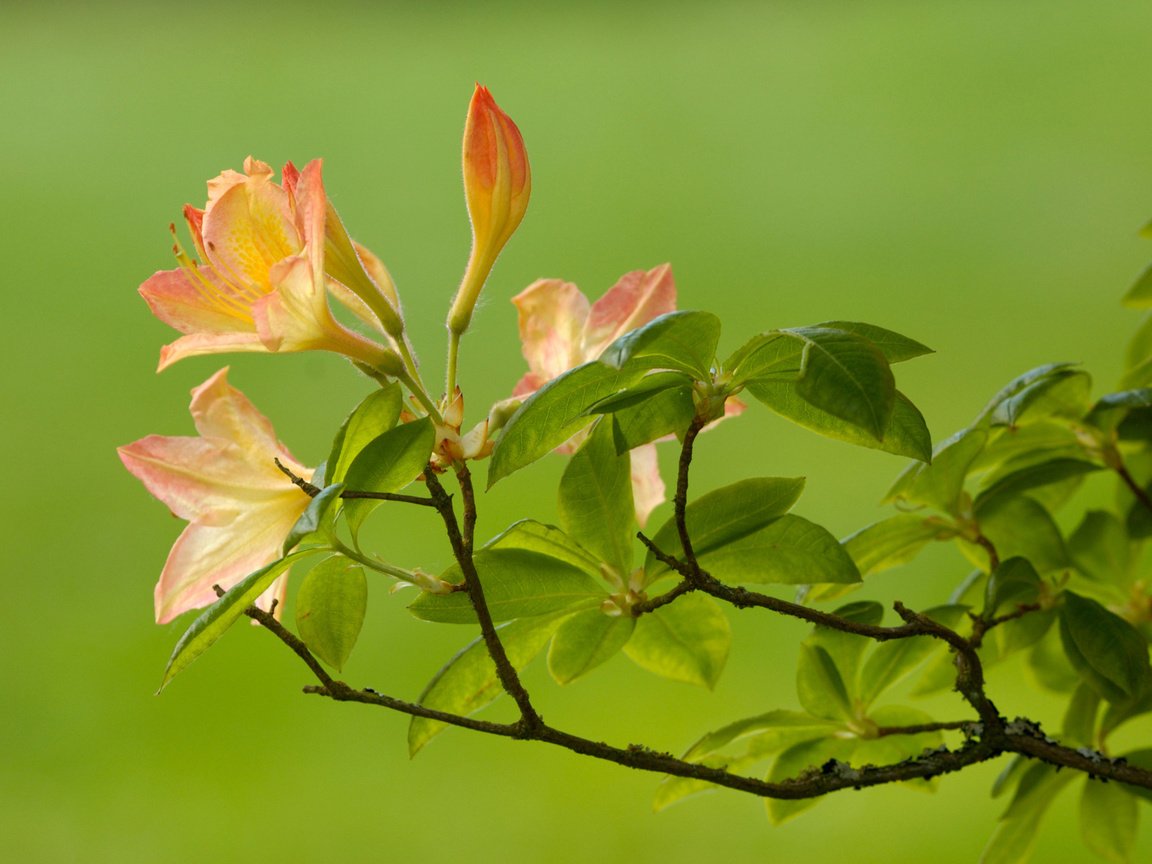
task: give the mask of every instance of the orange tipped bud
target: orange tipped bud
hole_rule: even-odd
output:
[[[449,329],[458,334],[466,330],[479,293],[499,253],[520,223],[527,208],[531,186],[530,168],[522,137],[516,125],[496,104],[487,88],[477,84],[469,109],[463,143],[463,169],[466,201],[473,230],[473,247],[464,278],[449,315]]]

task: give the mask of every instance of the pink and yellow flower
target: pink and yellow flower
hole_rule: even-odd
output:
[[[203,210],[186,205],[184,212],[199,264],[176,243],[177,269],[157,272],[140,286],[140,292],[158,318],[186,335],[161,349],[160,369],[188,356],[236,351],[286,352],[322,349],[335,352],[384,371],[395,370],[400,361],[395,351],[344,326],[333,317],[328,298],[329,292],[376,329],[396,338],[404,328],[394,287],[379,259],[350,240],[323,189],[320,160],[311,161],[301,172],[289,163],[283,171],[283,186],[273,182],[271,167],[249,156],[242,172],[225,171],[208,183],[208,202]]]
[[[277,439],[271,424],[242,393],[229,385],[225,368],[193,390],[190,409],[199,437],[150,436],[118,449],[123,465],[178,517],[189,522],[171,550],[155,589],[155,612],[157,623],[166,623],[186,611],[210,605],[217,599],[214,584],[226,590],[248,575],[280,557],[282,543],[310,500],[275,465],[276,458],[297,476],[310,480],[314,470],[300,465]],[[273,598],[283,601],[286,580],[282,575],[259,600],[261,606],[268,609]]]
[[[465,196],[473,233],[473,244],[465,274],[450,311],[448,321],[450,331],[459,335],[467,329],[479,294],[500,252],[521,222],[527,208],[531,190],[531,172],[521,133],[512,120],[497,105],[487,88],[477,84],[469,107],[463,143],[463,165]]]

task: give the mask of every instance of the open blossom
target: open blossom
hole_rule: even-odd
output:
[[[227,170],[208,183],[209,199],[203,211],[186,205],[184,213],[200,263],[196,262],[176,243],[177,269],[157,272],[140,286],[140,292],[158,318],[186,335],[161,349],[160,370],[187,356],[236,351],[330,350],[388,372],[399,363],[396,352],[344,326],[333,317],[328,298],[330,292],[363,320],[394,337],[404,329],[394,288],[383,265],[369,251],[351,242],[323,189],[320,160],[311,161],[301,172],[289,163],[283,171],[283,186],[273,182],[271,167],[250,157],[245,161],[244,173]]]
[[[537,280],[513,299],[519,313],[519,327],[523,354],[530,368],[513,389],[514,396],[526,398],[549,381],[570,369],[597,358],[608,345],[621,335],[642,326],[658,316],[676,310],[676,291],[670,266],[665,264],[648,271],[635,271],[626,274],[595,303],[591,303],[575,284],[556,279]],[[633,495],[638,522],[643,526],[652,510],[665,500],[665,486],[660,476],[654,444],[645,444],[631,451]],[[571,442],[564,449],[575,449]]]
[[[190,522],[173,546],[155,589],[156,622],[165,623],[188,610],[209,605],[217,599],[214,584],[226,590],[279,557],[283,541],[310,501],[275,465],[276,458],[297,476],[310,479],[314,470],[300,465],[277,439],[269,421],[227,379],[227,369],[222,369],[193,391],[190,409],[199,437],[150,436],[118,449],[125,467],[178,517]],[[283,600],[286,580],[282,575],[259,600],[261,606],[268,609],[273,598]]]
[[[522,136],[515,124],[497,105],[487,88],[477,84],[468,112],[463,143],[463,167],[466,202],[473,231],[473,244],[465,274],[450,311],[448,320],[449,328],[453,333],[463,333],[467,328],[480,291],[501,250],[519,225],[527,208],[531,190],[531,172]]]

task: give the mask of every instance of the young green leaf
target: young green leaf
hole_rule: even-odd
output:
[[[617,654],[632,636],[636,619],[630,616],[609,616],[597,608],[575,613],[561,624],[552,640],[548,655],[548,667],[553,678],[560,684],[566,684],[585,674]]]
[[[632,570],[634,511],[629,455],[618,455],[613,440],[613,419],[608,417],[598,425],[581,448],[571,458],[563,474],[559,488],[559,515],[564,530],[595,558],[604,563],[623,586]]]
[[[747,536],[767,526],[787,513],[799,498],[804,486],[804,478],[747,478],[710,492],[688,504],[684,515],[694,551],[699,557]],[[671,517],[656,533],[653,540],[658,549],[674,557],[682,557],[683,551],[675,519]],[[650,551],[644,565],[649,582],[669,570]]]
[[[577,367],[552,380],[529,397],[508,422],[495,446],[489,471],[488,482],[489,488],[501,479],[539,459],[563,443],[594,420],[587,412],[597,402],[631,385],[643,376],[645,370],[632,368],[621,370],[593,361]]]
[[[851,705],[859,694],[858,682],[860,662],[865,652],[873,643],[867,638],[832,628],[817,625],[804,644],[815,646],[826,651],[840,677]],[[832,614],[855,623],[872,626],[880,624],[883,617],[883,605],[872,601],[859,601],[837,608]]]
[[[805,710],[815,716],[831,720],[851,721],[855,715],[851,699],[839,670],[828,651],[818,645],[801,643],[796,683],[798,699]]]
[[[367,582],[363,569],[357,564],[341,556],[331,556],[313,567],[305,576],[296,597],[296,623],[301,637],[312,653],[337,670],[342,670],[358,638],[365,614],[367,601]]]
[[[268,587],[296,561],[319,550],[315,549],[305,549],[290,554],[245,577],[199,615],[180,638],[168,662],[159,690],[163,690],[171,680],[219,639],[228,628],[232,626]]]
[[[989,434],[981,429],[969,428],[955,434],[936,447],[929,464],[912,464],[899,476],[885,497],[885,502],[899,502],[906,505],[924,506],[955,515],[960,509],[965,480],[975,460],[983,449]]]
[[[393,382],[369,394],[344,421],[335,439],[327,462],[329,479],[334,482],[342,480],[353,461],[366,444],[396,425],[403,405],[403,397],[399,384]]]
[[[696,311],[679,311],[661,315],[644,326],[623,335],[605,349],[599,357],[599,362],[615,369],[631,368],[680,370],[687,373],[697,380],[709,380],[721,327],[719,319],[711,313]]]
[[[955,530],[945,523],[933,517],[925,517],[912,513],[901,513],[872,524],[843,540],[842,544],[864,577],[910,561],[928,543],[934,540],[948,539],[955,534]]]
[[[349,490],[368,492],[397,492],[418,477],[426,468],[435,440],[435,430],[431,420],[425,417],[393,428],[376,437],[363,447],[347,469],[344,482]],[[369,499],[346,500],[344,510],[350,530],[356,535],[362,523],[380,502]]]
[[[1040,821],[1056,796],[1072,779],[1071,772],[1057,773],[1053,767],[1042,763],[1037,763],[1030,766],[1022,776],[1013,799],[984,849],[979,864],[1019,864],[1030,859]]]
[[[643,402],[618,410],[612,414],[615,447],[618,454],[666,436],[675,435],[682,437],[695,416],[696,408],[690,385],[677,388],[665,389]]]
[[[885,691],[914,672],[918,667],[935,654],[948,657],[948,679],[954,681],[956,675],[951,667],[951,660],[940,641],[925,637],[913,637],[880,643],[873,649],[860,671],[859,700],[864,707],[870,705]],[[945,626],[954,627],[963,619],[966,607],[955,605],[946,605],[926,610],[925,615]]]
[[[343,483],[336,483],[324,488],[315,496],[293,526],[283,544],[283,554],[287,554],[294,548],[311,535],[319,535],[314,538],[319,545],[330,544],[333,525],[338,508],[335,506],[344,487]]]
[[[583,571],[564,560],[524,549],[510,548],[488,548],[475,552],[474,560],[490,613],[495,621],[543,615],[559,611],[599,605],[606,595],[604,588]],[[407,608],[419,619],[443,623],[473,623],[477,620],[467,591],[461,590],[446,594],[421,593]],[[463,577],[457,564],[440,576],[445,581],[458,584]]]
[[[1095,782],[1090,778],[1085,781],[1080,801],[1080,822],[1081,832],[1085,845],[1099,857],[1114,864],[1128,864],[1132,859],[1138,821],[1137,799],[1124,784]]]
[[[987,418],[993,426],[1015,427],[1053,417],[1079,419],[1086,412],[1091,385],[1091,377],[1085,372],[1072,368],[1060,368],[1040,377],[999,403]]]
[[[869,431],[810,403],[800,396],[792,382],[759,378],[747,382],[747,392],[778,414],[803,427],[829,438],[926,462],[931,459],[932,448],[930,435],[923,417],[919,411],[904,395],[896,391],[890,417],[879,439]]]
[[[1140,275],[1124,296],[1121,302],[1131,308],[1145,308],[1152,307],[1152,265],[1149,265]]]
[[[1068,567],[1068,560],[1062,535],[1052,516],[1041,504],[1026,496],[994,499],[983,503],[974,511],[981,531],[996,548],[1002,560],[1016,556],[1027,558],[1039,573],[1046,574]],[[983,549],[974,549],[972,560],[977,566],[986,567],[986,554]]]
[[[485,550],[506,549],[519,549],[542,554],[569,564],[596,578],[601,577],[600,562],[560,528],[531,520],[522,520],[515,523],[499,535],[484,545]]]
[[[1036,603],[1041,587],[1041,580],[1035,569],[1027,559],[1016,557],[1003,561],[991,574],[985,585],[985,596],[982,616],[988,620],[999,614],[1013,611],[1017,606]]]
[[[716,602],[707,595],[692,593],[642,616],[637,621],[634,633],[623,649],[626,655],[644,669],[669,679],[702,686],[712,689],[718,680],[727,659],[731,641],[731,629],[726,615]]]
[[[932,349],[906,336],[876,325],[861,322],[831,321],[814,325],[815,328],[840,330],[865,339],[878,349],[890,364],[905,361],[929,354],[934,353]]]
[[[496,670],[482,638],[477,637],[450,660],[432,679],[418,700],[424,707],[460,715],[470,715],[489,704],[502,693]],[[545,646],[565,616],[555,615],[518,620],[499,626],[498,632],[510,662],[518,671],[523,669]],[[413,756],[435,736],[448,727],[443,722],[414,716],[409,724],[408,739],[409,754]]]
[[[827,737],[795,744],[777,758],[767,777],[769,781],[778,782],[799,777],[808,769],[817,769],[835,760],[844,763],[851,758],[857,747],[858,739],[848,738]],[[777,799],[767,799],[765,803],[770,821],[776,826],[816,805],[821,799],[817,797],[797,800]]]
[[[699,761],[701,757],[719,752],[733,744],[741,743],[747,745],[743,754],[761,758],[805,740],[826,737],[843,727],[839,723],[802,712],[779,709],[739,720],[704,735],[683,755],[686,760]]]
[[[1069,591],[1064,593],[1064,603],[1060,615],[1060,634],[1066,655],[1081,677],[1108,701],[1118,702],[1144,693],[1152,681],[1152,669],[1149,665],[1148,643],[1132,625],[1097,602]]]
[[[1088,579],[1103,584],[1121,585],[1126,583],[1130,575],[1132,553],[1131,542],[1123,525],[1113,513],[1102,510],[1090,510],[1069,538],[1068,543],[1068,553],[1077,570]]]
[[[1066,745],[1093,746],[1097,740],[1097,719],[1100,713],[1101,699],[1098,693],[1086,683],[1080,683],[1073,692],[1064,715],[1062,727],[1062,736]]]
[[[1022,374],[1005,385],[989,402],[974,421],[973,426],[983,426],[1010,421],[1021,416],[1027,408],[1032,399],[1041,397],[1050,382],[1060,380],[1068,375],[1077,372],[1076,363],[1060,362],[1041,366]]]

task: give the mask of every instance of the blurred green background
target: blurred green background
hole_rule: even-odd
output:
[[[834,796],[795,822],[772,829],[758,800],[722,792],[652,815],[654,778],[544,748],[450,732],[409,762],[403,717],[300,695],[307,671],[264,633],[240,626],[158,698],[152,694],[185,620],[160,628],[152,622],[151,586],[180,527],[120,466],[113,448],[150,433],[190,434],[186,392],[224,364],[303,462],[322,459],[334,428],[368,386],[333,356],[197,358],[155,376],[157,349],[174,335],[149,315],[135,287],[155,270],[171,268],[167,227],[185,202],[203,205],[205,180],[251,153],[276,165],[324,156],[327,188],[352,232],[390,265],[430,378],[441,376],[444,312],[466,258],[469,237],[459,175],[459,139],[473,81],[483,81],[522,128],[534,166],[533,206],[497,268],[465,350],[462,380],[473,415],[508,391],[522,370],[510,297],[537,276],[563,276],[596,296],[627,270],[673,262],[683,308],[710,308],[726,322],[725,350],[760,330],[840,318],[874,321],[925,341],[939,353],[897,370],[938,439],[962,424],[1012,375],[1049,360],[1083,360],[1104,388],[1114,382],[1134,317],[1116,302],[1151,251],[1135,232],[1152,213],[1152,113],[1148,109],[1152,7],[1144,2],[928,2],[502,3],[62,4],[0,0],[0,250],[4,265],[3,441],[9,479],[2,505],[7,571],[0,690],[0,844],[11,861],[665,861],[974,861],[1004,804],[986,797],[1000,764],[944,779],[936,796],[895,788]],[[600,737],[680,751],[705,729],[773,707],[792,707],[797,625],[734,615],[735,655],[714,694],[654,679],[619,657],[589,678],[559,689],[537,663],[526,675],[548,720]],[[900,459],[816,439],[755,408],[701,442],[698,489],[754,473],[809,476],[800,511],[843,536],[870,521]],[[380,586],[346,679],[410,698],[471,633],[415,622]],[[551,519],[559,458],[498,485],[483,501],[482,536],[525,514]],[[443,564],[447,553],[425,515],[381,511],[374,529],[379,547],[400,564]],[[871,597],[938,603],[966,568],[944,552],[871,585]],[[1089,860],[1076,837],[1074,796],[1065,795],[1047,821],[1036,860]],[[993,679],[1002,711],[1034,714],[1055,727],[1058,715],[1007,669]],[[1148,829],[1136,857],[1152,856]]]

